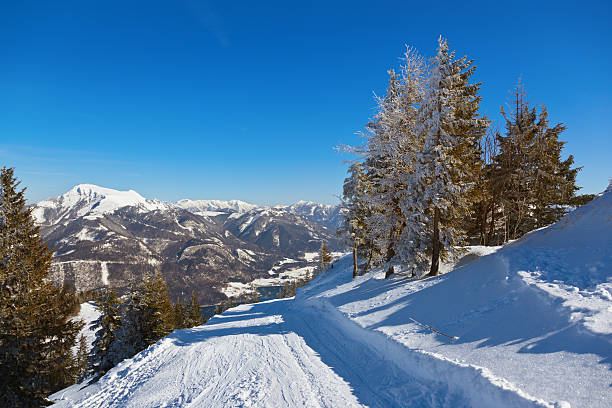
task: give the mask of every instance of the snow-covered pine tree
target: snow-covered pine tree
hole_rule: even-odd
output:
[[[385,187],[379,198],[385,202],[382,213],[389,229],[385,258],[386,266],[386,279],[394,273],[395,264],[402,263],[407,264],[410,269],[410,264],[418,258],[418,248],[411,235],[422,235],[423,229],[416,218],[424,213],[418,209],[419,196],[412,187],[415,183],[415,166],[417,154],[423,149],[423,138],[417,130],[418,108],[423,96],[426,75],[424,61],[413,48],[407,48],[401,69],[400,90],[385,108],[378,113],[380,117],[385,118],[382,122],[388,123],[387,129],[389,133],[386,151],[391,166],[383,177],[382,183]]]
[[[343,191],[342,206],[345,211],[343,215],[343,225],[338,229],[338,234],[346,245],[352,248],[353,254],[353,278],[359,275],[357,258],[358,252],[363,251],[366,244],[367,236],[367,210],[364,198],[366,193],[366,180],[362,164],[358,162],[353,162],[348,169],[349,176],[344,180]]]
[[[440,36],[438,51],[433,61],[431,72],[419,114],[419,128],[424,136],[424,151],[418,156],[416,185],[422,192],[423,205],[428,211],[430,217],[431,245],[431,262],[429,275],[434,276],[438,274],[440,258],[454,252],[454,248],[464,238],[459,221],[469,213],[471,185],[469,181],[474,179],[472,164],[472,157],[465,159],[462,154],[469,153],[473,143],[471,139],[480,129],[485,128],[487,121],[471,113],[476,99],[477,87],[468,84],[467,80],[473,71],[472,63],[465,58],[455,59],[454,52],[449,52],[447,41]]]
[[[45,405],[47,395],[70,384],[76,376],[76,361],[72,350],[82,323],[70,319],[75,295],[73,291],[55,286],[48,278],[53,253],[42,240],[31,216],[31,208],[27,207],[23,189],[19,191],[13,168],[3,167],[0,171],[0,406],[36,406]]]
[[[142,312],[143,296],[143,292],[141,287],[131,286],[129,293],[125,296],[125,300],[121,307],[121,324],[118,329],[115,337],[115,341],[111,344],[111,354],[114,360],[119,362],[125,359],[130,358],[147,346],[144,339],[144,329],[145,325],[144,318],[144,313]]]
[[[369,210],[366,219],[367,226],[368,240],[373,247],[371,253],[378,254],[384,259],[388,258],[389,250],[393,251],[398,226],[402,221],[395,196],[393,170],[395,165],[394,160],[395,156],[393,150],[397,144],[393,139],[398,137],[399,118],[401,106],[401,96],[403,92],[400,76],[393,70],[388,70],[389,80],[385,96],[381,98],[377,97],[378,112],[366,127],[367,142],[365,151],[364,170],[369,183],[366,199],[366,205]]]
[[[121,325],[121,315],[120,304],[115,291],[111,288],[105,288],[97,300],[97,306],[100,312],[100,315],[97,320],[93,322],[92,327],[95,331],[96,338],[92,344],[92,348],[89,355],[89,372],[96,379],[101,377],[121,360],[113,353],[112,346],[117,341],[116,337]]]

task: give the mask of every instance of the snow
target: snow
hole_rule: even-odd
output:
[[[313,261],[319,257],[319,253],[317,252],[307,252],[304,254],[304,258],[307,262],[311,262]]]
[[[81,320],[84,324],[77,339],[82,335],[84,335],[86,339],[87,345],[87,350],[91,350],[92,344],[95,339],[95,332],[91,327],[94,321],[97,320],[100,315],[100,313],[96,307],[93,302],[87,302],[81,304],[79,313],[75,319]]]
[[[195,213],[208,213],[207,216],[213,216],[223,214],[230,211],[241,214],[260,208],[259,206],[239,200],[231,200],[227,201],[219,200],[197,200],[183,199],[176,202],[175,204],[179,207]]]
[[[109,281],[108,278],[109,274],[107,264],[107,262],[102,262],[100,263],[101,269],[101,280],[103,284],[107,286],[109,285]]]
[[[91,184],[81,184],[75,186],[69,191],[56,199],[44,200],[38,203],[33,210],[33,214],[37,223],[42,224],[45,222],[44,213],[45,208],[58,210],[60,214],[69,212],[73,208],[78,206],[79,210],[77,215],[86,219],[95,219],[104,216],[104,214],[112,213],[118,209],[128,206],[135,206],[142,211],[153,211],[159,209],[167,209],[169,205],[157,200],[150,200],[146,199],[136,192],[132,190],[126,191],[121,191],[102,187]]]
[[[351,280],[352,256],[343,257],[304,288],[300,288],[295,298],[237,306],[194,329],[178,330],[112,370],[90,387],[74,386],[53,395],[58,407],[137,407],[182,406],[202,407],[295,406],[321,407],[396,406],[457,407],[608,407],[612,398],[612,348],[610,283],[612,278],[612,191],[607,192],[550,227],[533,232],[501,248],[471,247],[448,273],[438,277],[416,280],[398,275],[385,281],[382,268]]]

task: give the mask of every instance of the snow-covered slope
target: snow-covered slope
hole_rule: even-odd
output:
[[[118,406],[150,407],[163,406],[219,407],[267,406],[350,407],[354,406],[493,407],[553,406],[558,407],[609,407],[612,400],[612,338],[611,325],[612,290],[612,189],[549,228],[538,230],[494,252],[487,248],[472,248],[451,272],[436,278],[413,280],[399,276],[386,280],[381,269],[351,280],[351,258],[346,256],[300,291],[296,298],[239,306],[197,328],[177,331],[131,359],[125,361],[93,385],[82,389],[76,386],[53,395],[59,406],[101,407]]]

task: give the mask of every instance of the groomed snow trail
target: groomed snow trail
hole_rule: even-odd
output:
[[[406,364],[428,364],[426,356],[404,359],[402,353],[415,353],[374,333],[369,333],[343,317],[336,310],[322,307],[320,303],[297,302],[293,298],[236,307],[212,319],[204,326],[175,332],[131,359],[124,361],[95,384],[81,390],[74,386],[54,395],[58,407],[74,406],[91,408],[112,407],[403,407],[446,407],[491,406],[490,402],[513,406],[534,406],[533,402],[495,386],[472,370],[469,375],[486,384],[476,388],[490,395],[477,402],[461,388],[437,379],[417,379],[410,373],[419,371],[422,367],[407,368]],[[437,369],[445,370],[451,364],[443,362]],[[452,376],[458,374],[451,369]]]

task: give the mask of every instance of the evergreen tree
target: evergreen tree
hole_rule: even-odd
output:
[[[440,37],[438,51],[433,61],[432,69],[419,114],[420,130],[424,136],[424,148],[417,164],[417,179],[421,189],[423,202],[429,209],[431,240],[431,255],[430,276],[438,275],[440,258],[453,253],[455,248],[464,237],[460,222],[469,214],[471,201],[470,181],[474,180],[474,170],[476,159],[476,146],[480,135],[487,126],[487,121],[476,116],[479,98],[477,94],[478,85],[469,85],[468,80],[473,71],[472,63],[465,58],[455,59],[454,52],[449,52],[447,41]]]
[[[48,280],[52,256],[52,252],[41,239],[24,197],[24,190],[18,191],[18,185],[12,168],[3,167],[0,171],[0,406],[39,406],[47,403],[46,396],[72,383],[76,375],[76,362],[72,350],[82,323],[70,320],[75,294],[66,288],[59,288]]]
[[[186,318],[189,327],[193,327],[201,325],[205,323],[205,320],[202,315],[201,311],[201,307],[199,303],[198,299],[194,292],[192,292],[191,302],[189,308],[187,312],[187,318]]]
[[[349,176],[345,179],[343,189],[343,200],[342,205],[345,210],[343,224],[337,233],[343,238],[344,243],[351,247],[353,251],[353,278],[359,274],[358,269],[357,257],[359,252],[364,255],[367,251],[369,238],[367,221],[368,215],[366,200],[367,188],[367,180],[361,163],[355,162],[348,168]]]
[[[177,329],[182,329],[187,327],[186,321],[186,318],[184,314],[183,307],[181,304],[180,300],[177,300],[174,307],[174,327]]]
[[[557,139],[566,128],[560,123],[550,129],[548,125],[548,113],[545,107],[538,113],[536,108],[531,108],[527,102],[524,87],[519,81],[514,91],[511,103],[512,111],[508,115],[502,106],[501,110],[506,122],[506,132],[504,136],[498,134],[499,154],[494,158],[495,166],[493,178],[493,188],[499,204],[503,221],[502,242],[517,238],[529,231],[555,222],[563,216],[568,206],[572,205],[577,189],[575,179],[580,168],[572,168],[574,157],[570,155],[565,161],[560,160],[564,143]]]
[[[82,333],[79,339],[79,344],[77,352],[77,365],[78,369],[77,372],[78,376],[77,381],[81,381],[85,376],[87,372],[88,366],[88,356],[87,341],[84,335]]]
[[[95,331],[96,337],[93,343],[89,358],[90,373],[97,379],[103,375],[121,360],[113,353],[112,346],[116,341],[116,337],[118,330],[121,325],[121,317],[120,304],[115,291],[111,288],[106,288],[98,298],[97,305],[101,315],[93,323],[92,327]]]
[[[142,309],[143,301],[143,287],[132,287],[129,292],[121,308],[121,324],[118,328],[115,340],[111,345],[111,353],[117,362],[130,358],[140,351],[146,348],[148,344],[145,342],[144,333],[146,325],[145,320],[145,314]]]
[[[326,266],[332,261],[332,257],[327,248],[327,246],[323,243],[320,250],[320,255],[321,269],[325,269]]]
[[[142,337],[146,346],[153,344],[165,336],[172,332],[174,325],[174,317],[173,308],[168,297],[168,288],[166,283],[161,274],[158,273],[154,276],[145,277],[143,284],[143,292],[139,310],[142,315],[143,324],[142,331]]]

